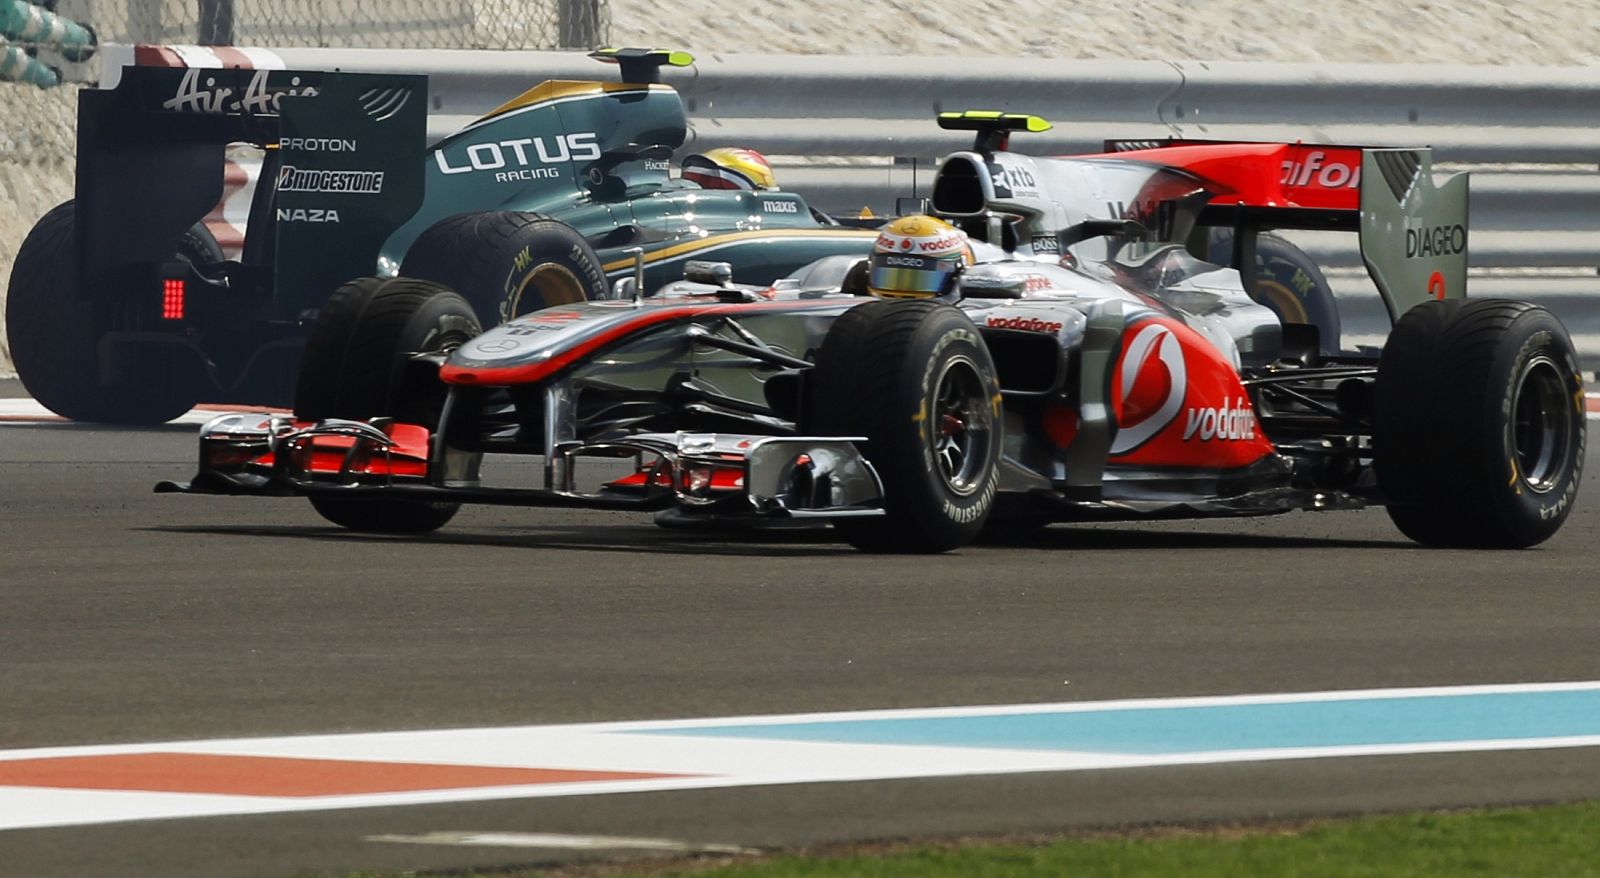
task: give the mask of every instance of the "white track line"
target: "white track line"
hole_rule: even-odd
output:
[[[0,751],[0,821],[0,829],[91,824],[136,820],[805,783],[823,783],[1387,755],[1600,747],[1600,734],[1587,734],[1590,702],[1600,706],[1600,681],[984,706],[256,738]],[[1223,709],[1226,728],[1247,730],[1241,735],[1186,738],[1176,746],[1082,738],[1082,723],[1125,722],[1129,713],[1152,713],[1139,728],[1170,728],[1196,709]],[[1340,733],[1308,746],[1303,725],[1283,724],[1282,738],[1264,739],[1259,735],[1287,705],[1330,718],[1368,716],[1366,721],[1321,724]],[[936,743],[901,743],[942,740],[924,735],[930,724],[974,718],[981,733]],[[1474,730],[1508,729],[1480,719],[1499,709],[1527,719],[1513,737],[1471,736]],[[1396,734],[1388,724],[1373,732],[1372,715],[1391,716],[1396,709],[1428,733]],[[869,723],[902,723],[887,733],[847,740]],[[1040,739],[1035,720],[1078,731]],[[471,780],[408,783],[408,779],[442,774]],[[1254,742],[1232,750],[1217,741]],[[1511,698],[1494,706],[1470,699]]]

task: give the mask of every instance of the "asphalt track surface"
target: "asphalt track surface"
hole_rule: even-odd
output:
[[[1600,507],[1591,476],[1565,529],[1543,548],[1524,552],[1432,551],[1407,544],[1380,511],[1298,514],[1257,520],[1051,528],[1036,537],[932,558],[869,558],[814,533],[733,538],[662,530],[632,515],[472,507],[441,533],[416,541],[351,535],[323,524],[303,502],[152,495],[154,481],[191,475],[194,427],[122,430],[66,424],[0,424],[0,749],[228,737],[1126,698],[1600,679],[1600,596],[1594,571]],[[484,831],[642,836],[766,848],[844,841],[1559,800],[1600,796],[1600,748],[1377,757],[666,792],[0,831],[0,875],[289,876],[366,869],[484,868],[598,855],[543,850],[374,843],[368,836]]]

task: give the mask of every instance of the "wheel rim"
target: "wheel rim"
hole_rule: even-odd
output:
[[[1265,278],[1258,278],[1256,287],[1258,295],[1277,313],[1283,322],[1298,323],[1312,323],[1303,301],[1288,287],[1275,279]]]
[[[1522,483],[1538,494],[1552,490],[1564,475],[1569,451],[1573,413],[1562,371],[1552,359],[1540,355],[1529,361],[1522,370],[1517,382],[1512,411],[1512,438],[1515,460]]]
[[[509,316],[520,316],[523,312],[522,299],[530,287],[537,291],[542,299],[541,308],[561,304],[571,304],[587,300],[582,282],[574,273],[565,267],[554,263],[546,263],[537,267],[524,278],[511,297],[510,302]]]
[[[937,379],[932,414],[928,425],[935,464],[946,487],[957,495],[970,495],[979,489],[984,478],[993,435],[989,396],[976,363],[965,357],[956,357],[945,363]]]

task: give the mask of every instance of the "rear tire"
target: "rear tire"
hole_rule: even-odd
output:
[[[546,307],[608,297],[607,282],[598,256],[581,234],[565,223],[533,213],[506,211],[461,214],[441,220],[423,232],[407,251],[402,268],[403,275],[434,281],[456,291],[471,301],[485,325],[494,325]]]
[[[1581,374],[1567,329],[1546,309],[1523,301],[1472,299],[1426,302],[1410,310],[1393,328],[1380,360],[1374,412],[1375,471],[1393,521],[1406,536],[1430,546],[1524,548],[1543,542],[1560,529],[1576,498],[1584,463],[1586,422]]]
[[[1322,355],[1336,355],[1341,349],[1341,326],[1339,310],[1331,286],[1309,255],[1281,236],[1261,232],[1257,237],[1256,261],[1254,279],[1255,300],[1270,309],[1285,323],[1308,324],[1317,327],[1319,340],[1318,349]],[[1230,228],[1213,229],[1209,247],[1209,260],[1226,266],[1232,262],[1233,233]]]
[[[363,419],[384,416],[438,430],[446,390],[436,377],[411,363],[411,354],[449,351],[482,332],[469,303],[453,292],[437,284],[406,278],[362,278],[341,286],[322,309],[307,342],[296,389],[295,412],[298,419],[315,420],[330,418]],[[328,521],[356,531],[384,533],[425,533],[442,527],[459,511],[459,503],[312,496],[311,505]]]
[[[187,412],[199,397],[200,379],[193,369],[184,368],[182,359],[159,354],[153,356],[156,365],[135,370],[116,383],[102,384],[100,343],[109,323],[108,305],[79,296],[75,233],[75,202],[68,201],[52,209],[34,226],[20,248],[11,274],[6,301],[6,327],[13,363],[25,388],[37,401],[60,416],[77,421],[137,425],[161,424]],[[215,241],[199,225],[181,240],[177,256],[190,260],[207,255],[206,242],[215,247]],[[130,361],[144,367],[144,358],[136,357]]]
[[[933,553],[959,548],[977,537],[989,515],[997,489],[1001,431],[998,382],[992,360],[976,328],[960,310],[933,302],[879,302],[858,305],[837,319],[817,352],[815,369],[808,375],[808,402],[802,432],[834,436],[865,435],[862,451],[883,482],[885,517],[837,520],[834,525],[851,545],[868,552]]]

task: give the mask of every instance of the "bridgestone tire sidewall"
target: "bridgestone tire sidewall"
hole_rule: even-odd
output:
[[[913,418],[911,426],[921,468],[916,484],[928,489],[926,498],[915,498],[914,516],[930,529],[945,532],[965,543],[976,537],[985,522],[992,507],[998,483],[998,463],[1000,416],[996,408],[989,408],[984,426],[989,432],[988,461],[983,478],[975,488],[966,494],[956,492],[947,485],[940,470],[933,441],[934,428],[929,417]],[[961,314],[959,319],[949,319],[950,312],[939,312],[939,317],[928,321],[918,332],[929,351],[925,368],[921,372],[916,392],[918,400],[930,403],[937,398],[939,381],[948,365],[974,368],[991,399],[998,399],[999,391],[995,369],[976,327]]]
[[[587,244],[569,228],[553,223],[549,226],[530,228],[522,246],[514,253],[501,285],[500,322],[528,313],[557,305],[570,304],[607,297],[606,281],[597,256]],[[559,278],[558,284],[541,283],[541,278]],[[576,285],[578,294],[568,289],[568,285]]]
[[[406,254],[403,275],[431,280],[453,289],[471,302],[481,321],[490,326],[547,307],[605,298],[610,294],[598,255],[578,232],[563,222],[531,213],[503,211],[461,215],[440,221],[421,235]]]
[[[859,549],[887,552],[943,552],[975,540],[990,513],[997,489],[1001,435],[998,382],[993,363],[976,327],[959,309],[927,303],[880,302],[863,305],[842,317],[818,353],[820,386],[812,386],[814,419],[829,435],[866,435],[864,454],[877,471],[885,490],[883,519],[840,520],[837,528]],[[951,363],[973,369],[990,402],[981,410],[988,433],[986,456],[972,490],[964,494],[952,490],[942,475],[936,456],[932,418],[940,378]]]
[[[1580,485],[1586,450],[1586,418],[1581,374],[1573,346],[1564,328],[1553,316],[1541,309],[1525,313],[1514,325],[1497,355],[1494,376],[1499,379],[1496,412],[1500,453],[1490,483],[1495,486],[1494,499],[1504,523],[1515,537],[1513,545],[1529,546],[1542,542],[1557,532],[1574,505]],[[1542,354],[1561,366],[1571,383],[1575,409],[1566,438],[1567,459],[1562,463],[1562,472],[1547,491],[1535,492],[1522,483],[1521,475],[1512,461],[1516,460],[1514,410],[1518,381],[1525,366]]]
[[[1377,482],[1388,498],[1388,513],[1405,534],[1424,544],[1441,546],[1522,548],[1536,545],[1556,533],[1571,510],[1579,487],[1586,450],[1581,374],[1569,336],[1558,320],[1545,309],[1522,302],[1494,300],[1456,300],[1424,303],[1406,314],[1392,332],[1380,362],[1374,428]],[[1566,414],[1565,455],[1547,491],[1535,492],[1519,473],[1516,454],[1514,402],[1524,367],[1540,356],[1548,358],[1569,382],[1573,409]]]

